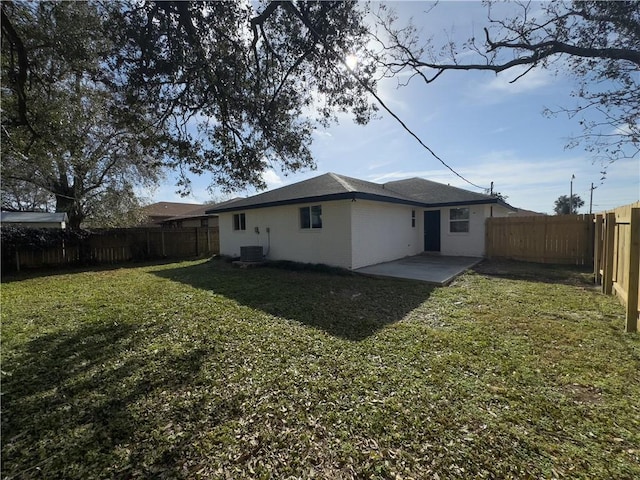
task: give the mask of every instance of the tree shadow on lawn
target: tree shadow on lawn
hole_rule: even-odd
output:
[[[333,336],[352,341],[360,341],[369,337],[387,325],[398,322],[428,299],[435,287],[426,283],[408,280],[365,277],[348,271],[327,268],[327,273],[317,266],[291,265],[279,265],[248,269],[235,268],[220,259],[195,265],[154,271],[156,275],[235,300],[240,304],[276,316],[294,320],[314,328],[320,329]]]
[[[189,450],[189,436],[171,436],[172,430],[184,420],[175,400],[198,385],[198,376],[206,356],[211,354],[202,347],[155,351],[148,345],[168,327],[147,326],[143,329],[110,322],[84,325],[76,330],[52,333],[35,338],[3,360],[2,464],[4,478],[121,478],[159,476],[161,471],[171,478],[180,477],[183,453]],[[190,401],[208,404],[188,407],[189,422],[204,422],[215,425],[237,416],[236,401],[229,399],[225,401],[196,397]],[[167,400],[166,409],[158,408],[164,395],[174,400]]]
[[[563,265],[557,264],[542,264],[509,260],[486,260],[471,268],[476,273],[490,277],[497,277],[512,280],[520,280],[524,281],[557,284],[561,284],[584,287],[593,287],[593,269],[589,266]]]

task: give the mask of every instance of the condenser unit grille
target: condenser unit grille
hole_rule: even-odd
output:
[[[263,246],[241,246],[240,249],[240,256],[241,256],[240,260],[243,262],[259,262],[263,261]]]

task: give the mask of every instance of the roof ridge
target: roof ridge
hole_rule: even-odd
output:
[[[332,172],[327,173],[343,187],[348,191],[351,192],[355,191],[355,189],[352,185],[351,186],[347,180],[339,175]]]

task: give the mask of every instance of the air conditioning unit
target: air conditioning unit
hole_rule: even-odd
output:
[[[240,246],[240,260],[243,262],[262,262],[264,257],[263,252],[263,246]]]

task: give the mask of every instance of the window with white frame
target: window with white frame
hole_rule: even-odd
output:
[[[234,231],[242,231],[246,230],[246,218],[245,213],[240,213],[238,214],[234,214],[233,217],[233,227]]]
[[[303,207],[299,209],[300,215],[300,229],[317,229],[322,228],[322,208],[320,204],[315,206]]]
[[[415,228],[416,224],[416,212],[417,211],[413,210],[411,212],[411,224],[412,228]]]
[[[468,207],[463,207],[461,208],[450,208],[450,227],[449,229],[450,233],[469,233],[469,227],[470,211]]]

